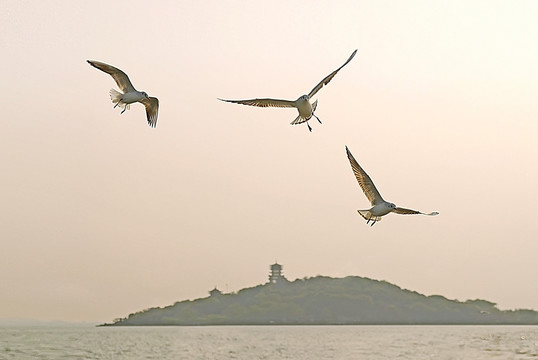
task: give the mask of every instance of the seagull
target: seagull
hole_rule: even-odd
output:
[[[138,102],[142,103],[146,109],[147,120],[150,127],[156,127],[159,107],[159,102],[157,98],[153,97],[149,97],[147,93],[138,91],[134,88],[127,75],[121,70],[113,66],[98,61],[88,60],[87,61],[90,65],[112,76],[115,81],[123,93],[121,93],[114,89],[110,89],[110,96],[112,101],[115,105],[114,108],[118,106],[123,109],[120,114],[123,114],[129,108],[131,103]]]
[[[217,99],[219,100],[227,102],[260,107],[292,107],[297,108],[299,114],[297,118],[290,123],[293,125],[300,124],[306,122],[309,131],[313,131],[308,122],[312,117],[315,117],[321,125],[321,121],[314,113],[317,106],[317,100],[312,103],[310,101],[313,96],[325,85],[329,83],[336,74],[340,70],[351,61],[358,51],[356,49],[344,64],[327,76],[312,89],[309,94],[300,96],[297,100],[287,100],[267,98],[244,100],[235,100]]]
[[[424,213],[414,210],[397,207],[395,204],[387,202],[382,198],[368,174],[362,169],[346,146],[347,156],[350,162],[352,169],[359,184],[372,206],[372,208],[365,210],[358,210],[359,214],[367,221],[367,225],[372,220],[372,227],[376,222],[381,220],[381,217],[391,212],[399,214],[420,214],[430,216],[438,215],[438,212]]]

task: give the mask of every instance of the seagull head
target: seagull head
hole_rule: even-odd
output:
[[[393,209],[397,207],[396,206],[394,203],[390,203],[388,204],[389,208]]]
[[[145,92],[142,92],[142,94],[144,97],[149,99],[149,95]]]

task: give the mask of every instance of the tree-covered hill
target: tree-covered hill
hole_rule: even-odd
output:
[[[416,292],[402,289],[390,283],[353,276],[342,278],[319,277],[300,279],[290,282],[284,280],[244,289],[232,294],[219,294],[191,301],[185,300],[163,308],[153,308],[132,314],[109,325],[232,325],[277,324],[538,324],[538,312],[531,310],[500,311],[495,304],[484,300],[470,300],[463,302],[447,299],[441,296],[425,296]]]

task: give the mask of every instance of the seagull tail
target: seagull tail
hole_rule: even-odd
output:
[[[303,117],[300,114],[297,118],[290,123],[291,125],[295,125],[303,123],[307,121],[309,121]]]
[[[369,221],[373,221],[378,222],[382,220],[381,216],[375,216],[371,214],[369,210],[357,210],[360,215],[366,220]]]
[[[113,103],[120,107],[124,109],[129,109],[129,104],[122,102],[122,98],[123,94],[114,89],[111,89],[110,92],[110,97]]]

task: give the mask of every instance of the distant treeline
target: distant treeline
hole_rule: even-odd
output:
[[[463,302],[448,299],[442,296],[426,296],[413,291],[405,290],[384,281],[379,281],[353,276],[342,278],[319,277],[300,279],[291,282],[284,279],[276,283],[271,283],[241,290],[236,293],[216,295],[191,301],[185,300],[163,308],[152,308],[135,313],[106,325],[125,326],[152,325],[283,325],[299,324],[306,325],[320,325],[339,324],[343,325],[362,324],[538,324],[538,312],[531,310],[516,310],[500,311],[495,304],[484,300],[470,300]]]

